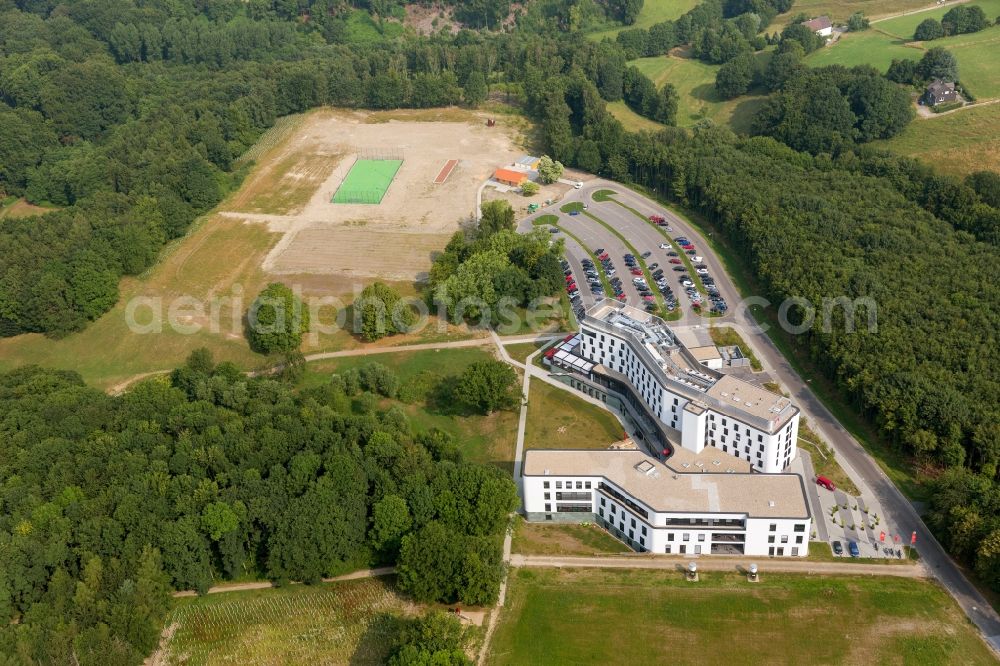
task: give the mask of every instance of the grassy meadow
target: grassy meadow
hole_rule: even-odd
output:
[[[297,585],[280,588],[225,593],[179,600],[167,620],[166,639],[152,662],[165,665],[206,666],[236,663],[252,666],[258,665],[308,663],[383,664],[397,630],[396,619],[406,614],[411,606],[383,579],[368,579],[312,586]]]
[[[918,158],[934,166],[936,170],[958,176],[963,176],[973,171],[997,167],[1000,163],[1000,104],[971,106],[953,113],[927,118],[917,118],[900,134],[886,141],[881,141],[876,144],[894,152]]]
[[[518,516],[515,523],[511,552],[526,555],[590,556],[597,554],[617,554],[633,552],[624,544],[594,524],[528,523]]]
[[[606,449],[611,443],[622,440],[624,433],[621,424],[611,412],[587,402],[570,390],[564,390],[534,378],[530,383],[527,420],[524,445],[525,449],[563,448],[584,449]]]
[[[491,649],[491,665],[647,663],[700,664],[704,663],[765,664],[893,663],[918,665],[995,664],[994,657],[955,603],[941,588],[925,580],[890,577],[819,577],[766,573],[766,565],[760,582],[752,585],[738,574],[703,572],[699,583],[691,584],[675,571],[625,570],[517,569],[512,572],[507,599]]]
[[[588,33],[587,37],[595,41],[599,41],[607,37],[614,39],[620,31],[627,27],[648,28],[657,23],[678,18],[697,5],[701,0],[645,0],[642,9],[635,22],[632,26],[617,26]]]
[[[495,465],[512,473],[518,416],[517,412],[502,411],[486,416],[461,414],[435,399],[434,390],[447,378],[459,375],[472,363],[493,358],[491,351],[484,347],[386,353],[371,355],[343,357],[309,363],[300,385],[304,388],[326,384],[330,375],[373,362],[381,363],[396,372],[409,395],[408,402],[384,399],[381,403],[382,409],[397,405],[405,413],[416,432],[438,428],[454,436],[466,460]]]

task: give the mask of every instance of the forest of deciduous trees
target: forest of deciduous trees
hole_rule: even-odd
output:
[[[300,392],[274,379],[249,379],[229,364],[217,364],[201,349],[169,378],[142,382],[124,396],[112,397],[85,386],[74,373],[25,368],[0,376],[0,625],[0,653],[31,663],[138,663],[157,643],[171,588],[204,590],[215,581],[243,577],[310,581],[379,563],[396,563],[401,570],[400,587],[418,600],[486,604],[495,599],[501,575],[501,538],[517,499],[513,480],[499,468],[462,462],[455,440],[441,430],[415,431],[400,408],[376,409],[378,399],[407,393],[391,370],[374,363],[333,376],[329,382]]]
[[[653,87],[643,75],[631,72],[625,90],[625,58],[620,47],[567,38],[558,14],[541,14],[534,31],[495,34],[464,31],[457,34],[354,42],[348,24],[352,6],[324,1],[291,7],[279,3],[223,1],[182,7],[128,0],[74,0],[64,3],[0,3],[0,198],[26,196],[29,201],[63,208],[38,220],[4,220],[0,228],[0,336],[39,331],[58,336],[77,331],[114,304],[120,276],[139,274],[153,263],[164,243],[183,234],[196,216],[210,209],[240,181],[249,166],[236,160],[280,116],[326,104],[377,109],[483,102],[488,85],[544,85],[549,73],[567,72],[596,83],[602,99],[613,101],[627,93],[639,112],[669,122],[677,105],[662,93],[648,99],[633,92]],[[392,8],[372,3],[375,14]],[[484,2],[484,11],[494,11],[496,3]]]

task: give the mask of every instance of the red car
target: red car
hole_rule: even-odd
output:
[[[826,477],[819,474],[816,478],[816,483],[830,491],[834,491],[835,487],[834,483]]]
[[[653,224],[661,225],[666,221],[662,216],[656,215],[652,215],[648,218]]]
[[[641,276],[643,275],[642,270],[637,268],[630,271],[632,275]]]
[[[571,283],[567,285],[566,290],[568,291],[572,291],[577,289],[575,288],[577,288],[575,283]]]
[[[606,252],[598,256],[599,260],[603,261],[609,259],[609,256]]]
[[[574,281],[574,279],[572,275],[568,275],[567,277],[566,275],[566,282],[567,284],[575,282]]]
[[[624,293],[623,293],[616,296],[617,300],[621,301],[625,301],[626,299],[626,297]]]
[[[678,258],[671,258],[668,263],[675,264],[682,264],[682,261]]]
[[[652,302],[654,301],[654,297],[652,296],[643,296],[643,300],[647,302]]]
[[[681,247],[685,250],[693,250],[695,249],[693,245],[694,244],[685,244]]]

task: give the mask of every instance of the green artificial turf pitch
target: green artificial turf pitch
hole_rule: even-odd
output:
[[[358,159],[353,165],[331,200],[335,203],[369,203],[376,204],[380,202],[401,165],[403,160],[380,160]]]

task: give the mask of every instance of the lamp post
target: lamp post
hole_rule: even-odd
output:
[[[687,570],[687,575],[686,577],[689,582],[698,582],[699,578],[697,568],[697,563],[693,561],[688,564]]]
[[[759,582],[758,572],[758,568],[755,563],[751,563],[749,567],[748,574],[748,582],[754,583]]]

